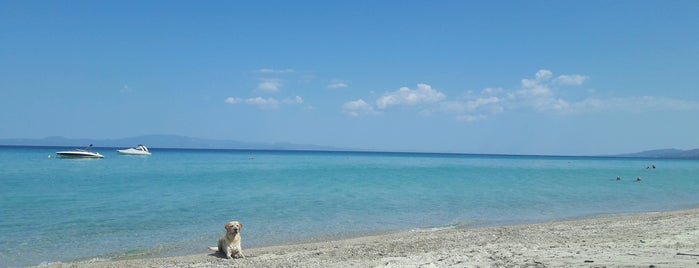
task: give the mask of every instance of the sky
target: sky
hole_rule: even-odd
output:
[[[202,138],[270,143],[285,142],[370,150],[502,154],[590,155],[623,153],[665,148],[693,149],[699,146],[699,1],[246,1],[8,1],[0,1],[0,138],[42,138],[55,135],[71,138],[115,139],[154,134],[168,134]]]

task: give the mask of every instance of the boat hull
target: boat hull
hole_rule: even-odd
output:
[[[131,148],[129,149],[117,150],[120,154],[131,155],[151,155],[151,153],[149,152],[138,150]]]
[[[94,152],[81,152],[67,151],[64,151],[60,152],[56,152],[57,155],[62,158],[104,158],[104,156],[98,153]]]

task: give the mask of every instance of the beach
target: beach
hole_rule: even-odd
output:
[[[44,267],[357,267],[699,267],[699,208],[677,211],[601,217],[510,226],[416,230],[341,240],[302,244],[254,248],[245,248],[245,233],[243,232],[243,249],[246,257],[241,259],[225,259],[202,248],[202,254],[166,258],[138,259],[85,263],[54,263]]]

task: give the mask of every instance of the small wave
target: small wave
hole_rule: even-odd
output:
[[[42,262],[37,265],[39,267],[45,267],[53,265],[57,265],[66,264],[62,262]]]
[[[94,257],[96,258],[91,258],[91,259],[78,262],[76,263],[81,264],[89,264],[103,262],[107,262],[113,260],[109,258]]]
[[[432,232],[445,230],[456,229],[455,227],[451,226],[447,226],[443,227],[436,227],[422,228],[412,229],[408,231],[411,232],[415,232],[419,233],[424,232]]]
[[[474,224],[472,223],[463,222],[460,222],[456,223],[445,226],[429,227],[417,228],[409,230],[409,232],[432,232],[446,230],[465,228],[474,226]]]

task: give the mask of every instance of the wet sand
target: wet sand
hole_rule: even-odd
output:
[[[411,231],[343,240],[304,244],[243,249],[247,258],[229,260],[211,253],[204,247],[201,254],[166,258],[142,259],[89,263],[55,263],[47,267],[699,267],[699,208],[679,211],[629,215],[512,226]]]

